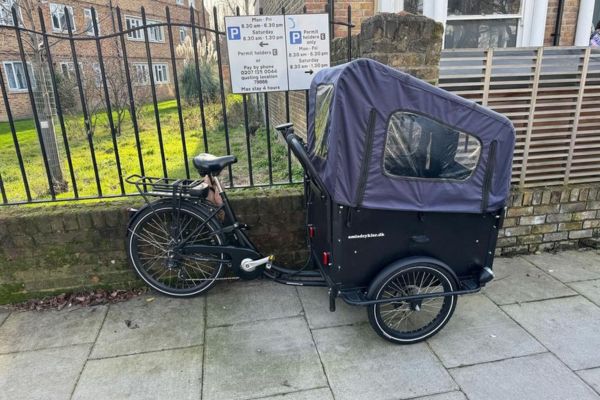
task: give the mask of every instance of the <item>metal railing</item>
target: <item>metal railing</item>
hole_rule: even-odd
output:
[[[440,72],[440,87],[477,102],[507,116],[515,126],[517,138],[513,167],[512,183],[521,187],[528,187],[600,182],[600,50],[581,47],[550,47],[541,48],[445,50],[442,54]]]
[[[65,33],[47,32],[43,10],[38,8],[39,30],[29,30],[16,9],[12,9],[13,25],[0,25],[0,34],[13,35],[19,51],[15,54],[22,66],[35,64],[37,68],[21,67],[26,85],[26,94],[32,117],[35,139],[26,135],[22,123],[14,118],[15,95],[9,90],[5,66],[0,62],[0,85],[7,124],[4,134],[0,129],[0,185],[1,205],[127,196],[136,192],[124,184],[125,176],[131,174],[173,176],[173,171],[188,179],[196,172],[190,168],[192,151],[236,154],[242,162],[228,168],[224,181],[230,187],[265,186],[294,183],[301,180],[301,173],[295,174],[289,149],[284,159],[275,160],[275,150],[286,151],[271,131],[268,93],[241,96],[242,109],[241,126],[233,127],[229,108],[222,43],[225,32],[221,30],[217,8],[213,8],[213,27],[202,26],[196,19],[194,8],[189,8],[189,21],[173,21],[169,7],[165,7],[165,23],[149,22],[144,7],[140,9],[142,25],[124,28],[122,10],[116,7],[117,31],[99,35],[97,11],[91,8],[92,34],[77,35],[73,32],[71,10],[64,8]],[[193,73],[198,84],[197,104],[188,105],[182,98],[182,57],[177,57],[173,30],[181,27],[191,31]],[[161,62],[170,66],[169,80],[175,111],[168,116],[161,110],[164,88],[159,86],[153,65],[155,44],[150,39],[149,30],[166,28],[167,61],[162,57]],[[66,43],[68,50],[61,55],[71,61],[79,115],[70,115],[65,112],[67,98],[61,97],[59,90],[61,73],[57,69],[55,49]],[[101,106],[92,113],[79,48],[86,43],[92,43],[95,50],[96,80]],[[203,36],[207,46],[214,46],[217,81],[216,98],[208,105],[206,98],[206,87],[202,88],[202,57],[199,53],[199,44]],[[121,135],[112,87],[108,82],[110,73],[106,67],[117,62],[123,69],[126,103],[125,134]],[[144,105],[146,113],[154,116],[140,122],[140,104],[135,92],[139,86],[132,63],[145,63],[151,100]],[[351,42],[351,6],[347,7],[347,21],[333,21],[333,10],[326,6],[324,12],[330,15],[330,27],[341,26],[347,27],[347,41]],[[254,103],[262,116],[257,130],[251,119],[249,109]],[[105,52],[107,41],[114,41],[118,57]],[[99,114],[104,121],[106,133],[92,124]],[[208,112],[219,121],[219,128],[209,128]],[[26,39],[37,43],[37,51],[29,51],[24,44]],[[136,32],[142,32],[143,39],[135,42],[126,39]],[[40,93],[40,81],[45,81],[50,90]],[[289,113],[289,93],[285,92],[285,108]],[[148,147],[152,135],[157,145]],[[102,147],[99,151],[99,137],[103,135]],[[348,60],[353,56],[348,45]],[[69,174],[62,174],[63,164]],[[80,122],[81,129],[71,127]],[[173,147],[174,134],[178,145]],[[307,101],[308,91],[303,91]],[[59,160],[52,159],[57,153]]]

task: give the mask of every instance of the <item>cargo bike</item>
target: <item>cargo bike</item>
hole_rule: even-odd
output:
[[[135,184],[148,204],[133,214],[128,227],[127,242],[128,257],[139,276],[151,287],[167,295],[183,297],[204,293],[222,279],[252,279],[262,277],[290,285],[322,286],[329,288],[330,310],[335,311],[336,299],[340,298],[348,304],[367,307],[370,324],[381,337],[399,344],[415,343],[434,335],[448,322],[455,309],[458,295],[474,293],[493,278],[492,267],[497,236],[503,220],[505,201],[508,196],[515,136],[513,127],[508,119],[483,107],[372,60],[361,59],[321,71],[314,77],[309,93],[307,145],[295,132],[291,123],[276,127],[305,170],[304,180],[309,260],[301,269],[290,269],[275,265],[273,256],[261,254],[246,234],[247,226],[238,221],[218,178],[219,172],[236,162],[235,156],[199,155],[192,160],[200,179],[174,179],[131,176],[128,181]]]

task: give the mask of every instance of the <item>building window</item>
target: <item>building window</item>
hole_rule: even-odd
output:
[[[60,71],[62,75],[66,78],[71,79],[75,79],[76,77],[75,71],[74,64],[73,62],[68,62],[64,61],[66,62],[60,62]],[[82,74],[83,72],[83,65],[80,61],[79,64],[79,70]]]
[[[94,28],[92,14],[91,9],[84,9],[84,32],[89,35],[93,36],[94,34]],[[97,21],[98,35],[100,35],[100,28],[99,21]]]
[[[141,29],[142,24],[142,20],[139,18],[130,17],[126,17],[126,30],[137,28],[141,28],[133,30],[127,33],[128,40],[144,40],[144,34],[143,29]]]
[[[193,8],[195,8],[195,0],[189,0],[189,6]]]
[[[52,22],[53,31],[59,32],[63,32],[67,31],[67,15],[65,15],[65,6],[61,4],[50,3],[50,11]],[[73,15],[73,8],[70,6],[66,6],[68,13],[69,20],[71,27],[72,31],[75,31],[75,25]]]
[[[176,0],[176,4],[179,5],[184,5],[184,0]]]
[[[399,111],[392,114],[388,124],[384,158],[384,169],[387,174],[400,177],[461,180],[465,180],[471,176],[478,163],[481,151],[481,145],[478,139],[470,135],[439,123],[425,116],[409,112]]]
[[[27,83],[23,66],[23,62],[13,61],[9,61],[3,63],[8,84],[9,90],[14,91],[22,91],[27,90]],[[30,78],[32,81],[32,86],[35,87],[35,78],[31,68],[31,65],[27,64]]]
[[[546,22],[546,16],[549,0],[438,0],[378,0],[377,12],[394,12],[406,11],[427,16],[445,24],[444,49],[460,48],[516,47],[521,46],[539,46],[543,45]]]
[[[140,86],[143,85],[148,85],[150,80],[149,79],[149,72],[148,65],[143,63],[135,63],[132,65],[133,71],[133,83]]]
[[[21,18],[21,14],[20,16],[21,11],[18,5],[15,5],[16,0],[0,0],[0,25],[10,25],[10,26],[14,25],[13,22],[12,9],[13,5],[17,7],[17,17],[19,21]]]
[[[100,65],[99,63],[94,63],[92,64],[92,68],[94,75],[94,82],[96,87],[102,87],[102,74],[101,70]]]
[[[158,21],[148,21],[148,29],[149,41],[152,42],[164,42],[164,36],[163,27],[161,26],[152,26],[152,24],[159,24],[162,22]]]
[[[157,84],[164,84],[168,83],[168,69],[166,64],[154,64],[153,66],[154,78],[154,82]]]
[[[187,29],[184,27],[180,27],[179,30],[179,38],[181,43],[183,43],[184,42],[186,37],[187,37]]]
[[[129,40],[144,40],[143,22],[141,18],[126,16],[126,26],[128,30],[136,28],[141,28],[128,32],[127,36]],[[156,26],[153,24],[159,24],[162,22],[151,20],[147,20],[147,29],[149,37],[149,42],[164,42],[164,33],[163,26]]]
[[[466,2],[462,0],[448,0],[447,19],[445,35],[445,48],[477,48],[500,47],[515,47],[517,43],[517,30],[522,15],[521,12],[522,0],[486,0],[475,2]]]

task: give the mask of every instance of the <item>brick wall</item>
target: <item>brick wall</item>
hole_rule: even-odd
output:
[[[169,6],[172,23],[190,23],[190,14],[186,1],[184,5],[177,5],[175,0],[145,0],[137,2],[133,2],[122,0],[113,0],[113,9],[109,8],[107,0],[90,0],[83,2],[76,0],[57,0],[56,3],[73,7],[73,15],[75,26],[74,36],[86,36],[83,31],[84,23],[84,8],[95,7],[97,14],[97,18],[101,35],[111,34],[119,29],[116,17],[116,7],[120,6],[123,19],[123,26],[126,30],[125,16],[141,17],[140,6],[145,8],[147,19],[166,23],[165,7]],[[164,41],[150,44],[153,63],[167,63],[169,79],[169,84],[157,84],[157,95],[159,99],[173,98],[172,75],[168,30],[163,28]],[[82,65],[84,77],[93,75],[92,63],[98,62],[95,41],[77,41],[76,50],[79,61]],[[14,33],[5,28],[0,30],[0,62],[7,61],[21,61]],[[31,117],[31,110],[27,91],[14,91],[7,88],[9,100],[13,117],[17,119]],[[51,48],[55,71],[60,72],[60,62],[72,62],[72,56],[68,40],[58,40],[50,38]],[[144,41],[126,40],[129,63],[147,63]],[[116,60],[116,49],[121,47],[113,39],[103,39],[102,46],[105,66]],[[47,31],[52,32],[52,24],[48,2],[43,2],[41,6]],[[25,27],[40,31],[40,27],[36,11],[33,26],[29,20],[25,18]],[[0,121],[6,121],[7,117],[3,100],[0,95]],[[180,43],[179,34],[179,27],[173,27],[171,31],[175,46]],[[196,10],[196,17],[197,24],[201,24],[203,10]],[[25,51],[28,52],[27,38],[24,34]],[[182,60],[179,60],[178,71],[182,71]],[[5,84],[8,85],[6,75],[4,75]],[[191,38],[191,30],[187,27],[188,33]],[[113,17],[115,22],[115,31],[113,27]]]
[[[537,251],[554,250],[576,247],[591,238],[600,237],[600,185],[582,186],[566,188],[544,188],[527,190],[513,193],[509,202],[509,206],[503,228],[500,232],[497,252],[501,254],[533,253]]]
[[[124,239],[128,217],[126,207],[140,204],[138,197],[113,202],[72,204],[66,203],[42,206],[26,206],[0,209],[0,304],[55,292],[102,286],[120,288],[141,284],[126,261]],[[600,184],[567,188],[545,188],[512,193],[504,226],[501,231],[496,252],[499,256],[550,250],[558,250],[593,244],[588,242],[600,236]],[[298,186],[292,189],[256,189],[231,192],[232,203],[241,222],[248,223],[252,228],[248,234],[263,253],[276,255],[278,262],[287,265],[299,265],[306,257],[303,202],[301,191]]]
[[[111,202],[70,204],[66,203],[42,206],[27,206],[0,209],[0,304],[56,292],[95,287],[126,287],[142,285],[128,264],[125,253],[125,236],[128,219],[127,207],[142,205],[138,197]],[[240,220],[252,226],[249,236],[265,254],[276,254],[279,264],[297,264],[303,262],[306,255],[304,236],[304,218],[302,198],[297,190],[267,190],[261,196],[257,190],[232,193],[232,203]]]
[[[574,45],[575,36],[579,7],[579,0],[565,0],[562,22],[561,29],[560,46],[570,46]],[[549,0],[548,5],[544,44],[546,46],[552,46],[554,38],[552,35],[554,32],[556,19],[558,11],[558,6],[559,0]]]

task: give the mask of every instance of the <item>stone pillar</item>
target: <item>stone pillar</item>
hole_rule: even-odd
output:
[[[432,83],[437,83],[439,75],[439,64],[442,47],[443,25],[427,17],[405,13],[396,14],[392,13],[381,13],[362,21],[360,34],[353,36],[352,51],[353,58],[361,57],[374,59],[395,68]],[[347,42],[345,38],[336,38],[332,47],[332,64],[338,64],[346,61],[347,47]]]

